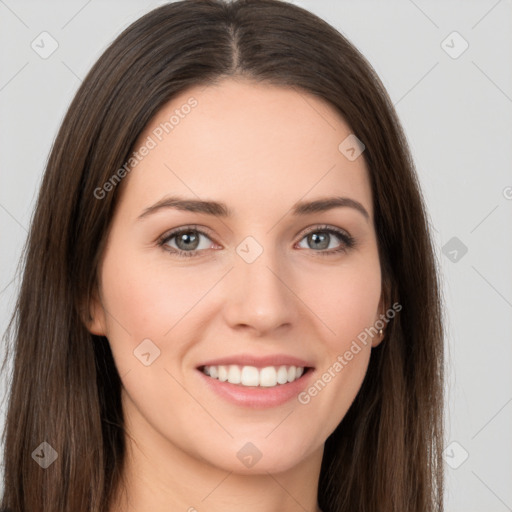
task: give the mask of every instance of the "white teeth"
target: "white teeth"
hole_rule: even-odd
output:
[[[241,374],[241,384],[245,386],[259,386],[259,372],[256,367],[248,366],[243,366]],[[235,383],[237,382],[232,382],[228,380],[231,383]]]
[[[271,387],[276,386],[277,382],[277,373],[274,367],[265,367],[260,370],[259,385],[263,387]]]
[[[218,379],[223,382],[228,380],[228,374],[227,370],[225,366],[219,366],[218,369]]]
[[[236,365],[231,365],[229,366],[228,375],[228,379],[227,377],[228,382],[235,384],[239,384],[241,381],[241,373],[239,367]]]
[[[288,368],[287,373],[287,381],[289,382],[293,382],[297,376],[297,368],[293,366],[292,366]]]
[[[280,366],[277,372],[277,382],[280,384],[284,384],[288,382],[287,374],[288,376],[287,368],[284,366]]]
[[[303,375],[304,371],[304,367],[286,366],[283,365],[278,367],[270,366],[259,369],[253,366],[225,365],[207,366],[203,367],[203,373],[222,382],[226,381],[232,384],[239,384],[243,386],[250,386],[273,387],[295,381]]]

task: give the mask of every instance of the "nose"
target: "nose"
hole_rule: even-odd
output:
[[[292,272],[284,270],[284,259],[273,251],[265,249],[255,261],[249,263],[235,254],[234,267],[227,277],[226,298],[223,309],[226,322],[234,329],[239,330],[244,329],[253,331],[254,336],[263,336],[279,329],[290,329],[299,317],[299,307],[300,301],[294,291]]]

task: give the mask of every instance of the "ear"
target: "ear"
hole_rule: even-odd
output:
[[[386,312],[389,306],[388,305],[387,294],[385,290],[384,290],[381,295],[378,308],[378,313],[375,319],[375,325],[378,331],[381,326],[382,330],[382,334],[377,333],[373,336],[372,341],[372,348],[377,347],[384,339],[386,335],[386,330],[388,326],[388,322],[386,322]]]
[[[106,332],[105,311],[97,287],[95,287],[84,309],[83,321],[88,331],[92,334],[100,336],[106,336]]]

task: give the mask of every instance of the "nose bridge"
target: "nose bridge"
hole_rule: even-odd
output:
[[[227,318],[231,325],[242,324],[250,326],[259,331],[267,331],[278,327],[284,324],[292,323],[295,319],[296,307],[294,303],[294,295],[289,288],[290,272],[285,272],[286,265],[283,254],[270,244],[270,236],[265,239],[265,246],[253,237],[247,237],[237,246],[236,251],[234,268],[230,275],[231,286],[226,306]]]

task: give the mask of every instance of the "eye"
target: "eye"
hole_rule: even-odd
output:
[[[311,244],[309,248],[313,247],[314,252],[327,256],[346,251],[355,246],[355,241],[353,237],[341,229],[330,226],[316,226],[306,232],[301,241],[305,239],[307,244]],[[342,242],[333,248],[331,244],[336,238]]]
[[[210,248],[211,244],[206,243],[201,246],[201,238],[203,237],[211,240],[207,233],[194,226],[189,226],[180,228],[167,233],[159,240],[158,245],[163,247],[166,250],[180,257],[190,257],[199,255],[199,251]]]
[[[199,256],[202,251],[211,248],[211,239],[209,234],[204,230],[200,229],[196,226],[185,226],[171,231],[162,236],[158,243],[166,251],[179,257],[192,257]],[[315,226],[307,231],[303,236],[301,240],[305,240],[311,247],[306,247],[321,255],[327,256],[346,251],[355,246],[355,242],[354,238],[344,231],[338,228],[323,225],[325,226]],[[332,247],[332,241],[338,239],[338,244]],[[206,242],[202,244],[201,238],[208,239],[210,243]]]

